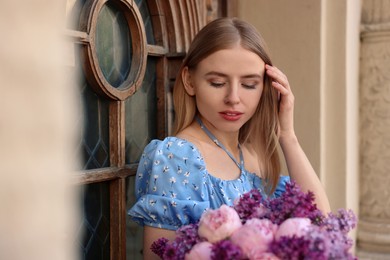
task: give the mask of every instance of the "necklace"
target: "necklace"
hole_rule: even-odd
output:
[[[238,144],[240,162],[237,162],[237,161],[233,155],[229,152],[223,144],[219,142],[217,138],[209,131],[198,116],[196,116],[196,119],[199,124],[201,128],[215,144],[225,151],[227,154],[235,163],[240,170],[241,174],[244,170],[244,160],[242,150],[240,144]]]

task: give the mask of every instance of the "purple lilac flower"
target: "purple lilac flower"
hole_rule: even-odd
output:
[[[172,244],[168,244],[165,249],[162,259],[167,260],[180,260],[184,259],[184,254],[180,254],[182,253],[177,251],[176,245]]]
[[[349,251],[352,245],[351,240],[346,236],[340,232],[336,231],[328,231],[327,234],[328,234],[328,238],[330,242],[330,248],[329,259],[353,259],[353,258]]]
[[[150,248],[152,252],[159,256],[161,258],[163,258],[164,253],[167,245],[169,241],[168,239],[163,237],[164,238],[160,238],[152,243],[151,248]]]
[[[269,248],[271,252],[281,259],[296,260],[304,259],[327,260],[328,258],[329,246],[327,242],[326,237],[323,233],[319,232],[314,232],[308,236],[299,236],[299,237],[295,235],[291,236],[284,236],[279,239],[272,242]]]
[[[351,230],[356,227],[357,222],[357,218],[353,211],[351,210],[339,209],[337,213],[338,214],[330,213],[329,213],[327,218],[325,219],[324,220],[322,226],[323,226],[328,230],[334,230],[339,231],[345,234],[346,234]]]
[[[201,241],[199,236],[198,235],[198,224],[189,224],[179,228],[176,232],[176,240],[180,239],[181,240],[186,244],[190,246],[191,247],[195,244]]]
[[[303,259],[307,255],[309,251],[310,241],[306,239],[303,237],[298,237],[294,235],[290,237],[284,236],[279,239],[272,242],[269,247],[269,250],[278,257],[283,260],[286,259]]]
[[[273,199],[268,200],[265,202],[266,206],[269,210],[268,215],[264,216],[269,219],[274,223],[279,225],[285,220],[289,218],[296,217],[305,217],[310,219],[312,223],[317,225],[321,224],[324,217],[321,211],[319,210],[314,202],[314,193],[310,191],[306,193],[302,192],[296,183],[292,181],[292,182],[286,184],[286,190],[281,197]]]
[[[240,247],[234,244],[229,240],[221,240],[213,245],[212,248],[211,258],[212,260],[231,259],[242,259],[243,257]]]
[[[165,260],[175,260],[184,259],[185,254],[190,251],[193,246],[197,243],[201,241],[198,235],[198,224],[190,224],[180,227],[176,232],[176,236],[174,240],[170,242],[165,238],[161,238],[154,242],[151,247],[151,250],[161,258]]]
[[[260,218],[267,214],[268,209],[263,204],[264,200],[259,190],[255,189],[252,189],[251,191],[244,194],[237,200],[234,203],[234,208],[237,212],[241,220],[244,222],[249,219],[254,218]]]

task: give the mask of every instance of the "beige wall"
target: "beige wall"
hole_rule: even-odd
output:
[[[247,0],[245,1],[239,1],[239,16],[244,19],[254,24],[258,29],[265,39],[268,45],[274,65],[282,69],[288,77],[296,98],[297,105],[295,110],[296,128],[297,135],[300,137],[301,144],[306,152],[314,168],[318,172],[320,168],[320,148],[319,144],[320,140],[320,112],[319,108],[320,100],[320,35],[320,16],[321,9],[320,2],[308,0],[304,1],[264,0]]]
[[[275,65],[282,69],[288,77],[296,98],[295,121],[295,127],[302,146],[323,183],[328,194],[333,211],[339,208],[353,208],[357,213],[358,197],[357,190],[358,170],[357,107],[358,76],[360,8],[359,1],[337,0],[328,1],[298,0],[294,1],[276,0],[247,0],[238,2],[238,16],[254,24],[262,34],[267,42]]]
[[[2,38],[0,45],[0,87],[1,91],[0,114],[0,206],[0,259],[19,260],[42,260],[46,259],[61,260],[77,259],[74,244],[78,211],[78,198],[74,188],[70,188],[71,172],[75,167],[74,154],[76,137],[75,118],[78,105],[75,93],[67,82],[64,72],[62,41],[59,37],[63,29],[63,1],[40,1],[38,6],[35,1],[1,0],[0,5],[0,34]]]

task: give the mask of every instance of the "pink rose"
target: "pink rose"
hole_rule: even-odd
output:
[[[278,239],[282,236],[291,236],[295,235],[299,237],[300,236],[304,236],[307,232],[311,224],[311,223],[310,219],[306,218],[289,218],[282,223],[276,233],[275,238]]]
[[[270,220],[266,219],[260,219],[254,218],[249,220],[239,229],[231,235],[231,241],[235,244],[239,246],[246,257],[250,259],[260,259],[268,249],[269,244],[273,241],[275,233],[277,229],[277,225],[273,224]]]
[[[221,207],[215,210],[209,210],[204,213],[201,218],[199,222],[199,226],[198,233],[201,238],[205,238],[212,243],[217,242],[228,237],[236,230],[242,226],[241,221],[237,212],[232,208],[226,205],[222,205]]]
[[[211,259],[212,245],[210,242],[204,241],[205,242],[201,242],[193,246],[193,247],[190,251],[190,252],[185,255],[185,260],[209,260]]]

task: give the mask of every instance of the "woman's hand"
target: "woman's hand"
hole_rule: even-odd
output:
[[[280,133],[279,131],[280,138],[287,137],[295,136],[293,119],[294,115],[294,96],[291,90],[290,85],[287,78],[285,74],[280,71],[277,67],[266,64],[265,68],[267,74],[272,80],[272,86],[279,91],[280,98],[279,111]]]
[[[277,68],[273,66],[266,65],[265,69],[267,74],[272,80],[272,85],[280,93],[279,116],[280,127],[279,140],[286,162],[290,177],[297,182],[300,187],[305,191],[312,191],[315,195],[316,203],[319,209],[325,214],[330,211],[329,201],[320,181],[304,152],[301,147],[295,134],[293,121],[294,99],[287,77]]]

